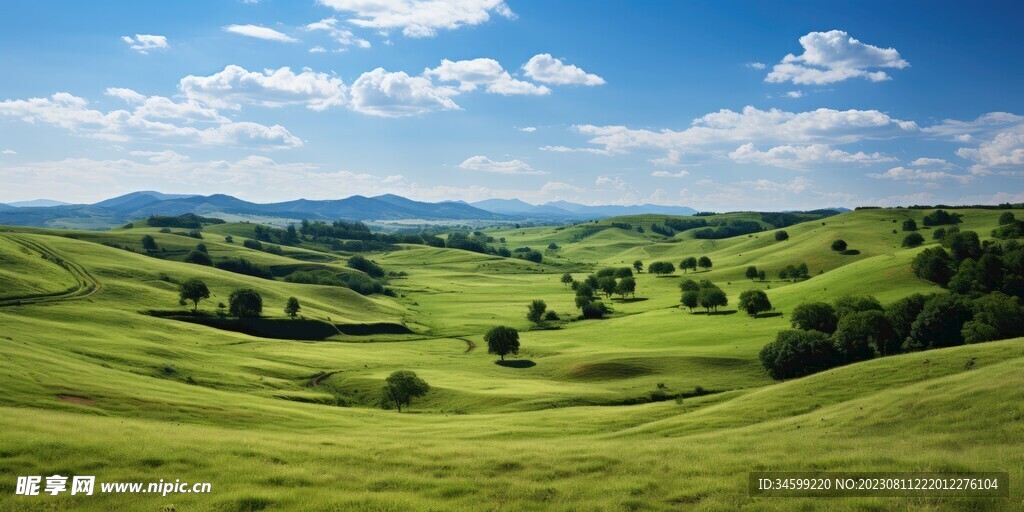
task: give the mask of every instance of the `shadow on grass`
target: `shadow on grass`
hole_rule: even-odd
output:
[[[628,298],[624,299],[618,298],[612,298],[611,300],[623,303],[625,303],[640,302],[649,300],[650,299],[645,297],[637,298],[633,297],[635,298]]]
[[[698,315],[716,316],[719,315],[729,315],[736,314],[738,310],[725,310],[721,311],[713,311],[709,312],[703,311],[695,311],[691,314]]]
[[[497,365],[510,368],[528,368],[536,366],[536,363],[531,360],[500,360],[495,362]]]
[[[203,325],[219,329],[265,338],[308,341],[320,341],[339,334],[358,336],[381,334],[410,334],[414,332],[401,324],[387,323],[352,324],[336,324],[314,319],[258,318],[239,318],[214,316],[204,312],[176,312],[152,310],[143,313],[163,318]]]
[[[849,249],[843,252],[840,254],[850,256],[855,255],[859,255],[861,251],[854,249]]]
[[[759,313],[754,316],[754,318],[765,318],[783,316],[783,312],[762,312],[764,313]]]

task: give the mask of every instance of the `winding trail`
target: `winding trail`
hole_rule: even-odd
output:
[[[57,293],[7,298],[0,298],[0,307],[38,304],[85,298],[99,291],[102,287],[101,283],[82,266],[69,260],[45,245],[32,240],[10,234],[0,234],[0,236],[31,251],[37,252],[40,256],[61,267],[71,274],[76,281],[76,285],[66,290]]]

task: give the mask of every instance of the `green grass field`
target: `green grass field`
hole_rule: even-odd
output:
[[[927,228],[923,248],[900,249],[902,219],[921,219],[928,210],[860,210],[787,227],[789,241],[775,241],[774,229],[722,240],[701,240],[684,231],[670,238],[611,227],[580,237],[586,225],[488,229],[509,248],[530,247],[546,254],[542,263],[415,245],[368,255],[388,271],[407,275],[389,280],[395,296],[361,295],[345,288],[262,279],[180,261],[199,240],[140,227],[99,232],[26,228],[0,228],[0,510],[209,510],[213,511],[600,510],[1021,510],[1024,502],[1024,338],[878,358],[781,383],[768,378],[758,360],[758,351],[789,325],[788,313],[802,302],[872,294],[885,304],[916,292],[945,292],[911,273],[910,262],[921,249],[935,245]],[[758,498],[747,495],[747,473],[761,471],[1008,471],[1012,485],[1010,498]],[[332,335],[321,341],[264,338],[148,314],[148,310],[187,312],[178,302],[178,281],[201,278],[213,294],[200,308],[211,313],[238,287],[260,290],[268,317],[283,318],[287,297],[299,298],[304,319],[333,324],[401,324],[412,334]],[[605,320],[578,320],[573,294],[559,279],[567,271],[579,278],[601,267],[679,260],[703,254],[715,261],[712,270],[661,277],[638,273],[636,300],[610,300],[614,313]],[[17,475],[96,475],[99,481],[211,481],[211,494],[59,496],[13,496]],[[288,246],[281,255],[245,249],[241,242],[253,232],[248,224],[222,224],[205,229],[203,241],[213,258],[242,257],[272,269],[277,276],[308,268],[344,273],[349,255]],[[679,305],[679,281],[710,278],[728,294],[731,312],[740,291],[763,288],[781,315],[754,319],[744,314],[693,315]],[[433,387],[403,413],[378,407],[382,380],[395,370],[413,370]],[[497,365],[482,336],[494,324],[520,329],[522,348],[513,365]],[[525,306],[541,298],[564,319],[548,328],[530,328]],[[962,210],[961,230],[975,230],[986,239],[1000,211]],[[812,278],[795,282],[776,278],[782,267],[806,261]],[[634,216],[603,221],[648,225],[660,216]],[[765,283],[744,278],[748,264],[768,271]],[[163,252],[146,254],[139,241],[151,234]],[[645,404],[658,389],[682,398]],[[829,250],[836,237],[850,242],[848,255]]]

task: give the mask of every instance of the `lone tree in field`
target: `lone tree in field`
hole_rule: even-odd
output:
[[[739,307],[752,317],[756,317],[758,313],[771,310],[772,306],[766,293],[761,290],[748,290],[741,293],[739,297]]]
[[[902,224],[902,231],[915,231],[918,229],[917,224],[913,219],[906,219]]]
[[[767,276],[766,272],[764,270],[760,270],[758,273],[758,277],[757,275],[758,280],[762,282],[766,280],[766,276]]]
[[[382,408],[388,408],[392,405],[396,407],[400,414],[403,405],[410,407],[413,398],[425,396],[430,389],[430,385],[417,376],[414,372],[406,370],[392,372],[385,380],[385,384],[382,390]]]
[[[694,257],[687,257],[682,260],[680,264],[680,269],[684,270],[684,274],[688,270],[697,270],[697,259]]]
[[[298,299],[295,297],[290,297],[287,302],[284,312],[293,319],[296,317],[301,309]]]
[[[634,261],[632,266],[637,273],[639,273],[643,271],[644,266],[641,260],[638,260]]]
[[[1013,224],[1016,219],[1012,212],[1003,212],[1000,216],[998,220],[998,225],[1002,226],[1003,225]]]
[[[708,256],[703,256],[699,258],[697,263],[699,267],[705,270],[710,270],[713,265],[712,261]]]
[[[690,310],[691,314],[693,311],[693,309],[699,306],[699,299],[698,301],[699,292],[696,290],[687,290],[682,293],[681,298],[681,303]]]
[[[839,239],[834,241],[831,245],[831,250],[841,253],[845,252],[848,247],[848,243],[841,239]]]
[[[229,312],[231,316],[242,318],[259,318],[262,313],[263,302],[261,296],[256,290],[250,289],[238,289],[231,293],[229,297]]]
[[[566,273],[561,276],[561,281],[566,288],[574,282],[574,280],[570,273]]]
[[[784,241],[789,239],[789,237],[788,233],[784,230],[780,230],[776,232],[775,232],[774,236],[776,241]]]
[[[141,240],[141,244],[144,249],[148,251],[153,251],[158,249],[157,243],[154,238],[150,235],[144,235]]]
[[[748,266],[745,273],[745,277],[752,280],[756,279],[758,276],[758,271],[756,267],[757,266]]]
[[[915,232],[909,234],[905,236],[902,242],[902,247],[916,247],[924,243],[925,239],[921,234]]]
[[[485,334],[484,339],[488,346],[488,353],[499,355],[502,361],[504,361],[504,357],[509,354],[517,354],[520,346],[518,332],[513,328],[502,326],[497,326],[492,328]]]
[[[675,268],[673,264],[669,262],[653,262],[649,267],[648,272],[654,274],[659,275],[667,275],[671,274],[675,272]]]
[[[547,308],[546,303],[542,300],[533,300],[528,307],[528,312],[526,316],[529,321],[537,325],[541,325],[543,322],[543,316]]]
[[[190,279],[180,284],[180,298],[179,302],[183,304],[188,301],[193,303],[193,312],[197,311],[199,303],[203,300],[210,297],[210,292],[206,284],[202,281],[198,279]]]

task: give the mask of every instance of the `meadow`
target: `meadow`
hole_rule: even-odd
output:
[[[757,356],[790,322],[790,312],[803,302],[872,295],[885,305],[914,293],[948,293],[910,271],[915,255],[937,244],[925,228],[923,246],[901,248],[903,220],[921,221],[928,210],[874,208],[784,226],[789,239],[777,240],[774,227],[752,214],[727,214],[713,218],[759,222],[765,230],[722,239],[697,238],[691,229],[668,236],[632,227],[663,223],[664,215],[620,217],[572,226],[501,227],[484,230],[504,248],[528,248],[543,253],[543,262],[413,244],[364,255],[386,269],[391,294],[363,295],[344,287],[286,281],[296,271],[359,273],[345,264],[354,255],[303,242],[274,253],[244,247],[254,225],[235,222],[204,227],[201,240],[139,224],[109,231],[0,227],[0,508],[7,510],[373,510],[1019,510],[1024,504],[1024,338],[881,357],[782,382],[768,377]],[[1011,498],[758,498],[747,495],[747,473],[763,471],[1008,471],[1011,478]],[[199,308],[213,316],[239,287],[259,290],[267,317],[284,322],[287,298],[296,297],[303,308],[295,325],[399,325],[408,333],[332,334],[318,341],[255,336],[177,319],[192,307],[179,304],[179,283],[194,277],[208,284],[211,295]],[[563,273],[580,280],[600,268],[679,261],[688,256],[707,256],[715,263],[710,270],[636,275],[636,297],[605,299],[613,313],[601,320],[582,320]],[[13,496],[17,475],[96,475],[99,480],[212,482],[211,494],[58,496]],[[380,387],[396,370],[414,370],[432,389],[402,412],[380,408]],[[730,300],[719,314],[692,313],[680,305],[680,280],[710,279]],[[214,260],[241,257],[270,270],[274,280],[183,262],[199,241]],[[498,324],[520,332],[521,348],[506,366],[487,350],[484,334]],[[758,318],[735,311],[738,294],[751,288],[765,291],[776,311]],[[961,228],[988,238],[1001,211],[963,208]],[[529,302],[541,298],[561,319],[537,326],[525,318]],[[808,279],[779,279],[779,270],[802,261],[810,268]],[[751,264],[767,272],[766,280],[748,279],[744,272]],[[148,234],[160,249],[147,253],[139,243]],[[829,243],[841,237],[851,250],[833,251]]]

